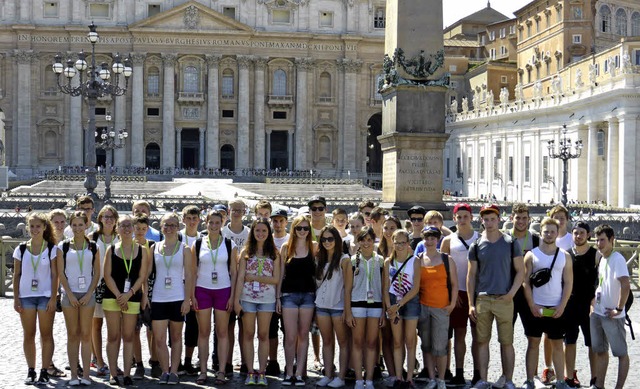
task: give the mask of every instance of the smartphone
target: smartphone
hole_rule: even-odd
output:
[[[547,308],[542,308],[541,311],[542,316],[545,317],[551,317],[555,314],[556,310],[555,309]]]

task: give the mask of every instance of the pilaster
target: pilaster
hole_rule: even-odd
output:
[[[145,163],[144,158],[144,152],[145,148],[144,139],[144,64],[146,53],[132,53],[131,56],[133,72],[132,77],[132,112],[131,117],[130,146],[131,164],[134,167],[144,167]]]
[[[168,54],[162,54],[163,63],[164,67],[163,72],[163,131],[161,165],[162,168],[172,168],[177,166],[175,158],[176,153],[175,144],[175,130],[174,115],[175,93],[174,80],[175,64],[177,60],[177,54],[170,53]]]

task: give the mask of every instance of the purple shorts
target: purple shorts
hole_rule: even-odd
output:
[[[212,308],[216,310],[226,310],[226,306],[229,299],[231,295],[231,289],[230,287],[222,289],[209,289],[195,286],[195,297],[197,301],[199,310],[209,309]]]

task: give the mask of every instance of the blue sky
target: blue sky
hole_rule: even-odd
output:
[[[444,27],[448,26],[463,18],[468,15],[486,7],[488,2],[485,0],[443,0]],[[514,17],[513,12],[521,8],[533,0],[490,0],[491,7],[496,10],[511,18]]]

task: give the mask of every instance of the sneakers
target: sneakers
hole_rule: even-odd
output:
[[[445,372],[444,379],[445,383],[446,383],[450,382],[453,377],[453,376],[452,372],[448,369]]]
[[[433,379],[429,381],[425,389],[436,389],[438,384],[437,380],[435,379]]]
[[[257,377],[255,381],[257,386],[268,386],[268,381],[267,381],[265,373],[256,373],[257,375]]]
[[[49,375],[47,371],[47,369],[41,369],[40,374],[38,379],[35,383],[35,385],[47,385],[49,382]]]
[[[145,374],[145,370],[143,365],[140,365],[136,366],[133,376],[133,379],[136,380],[141,380],[143,379]],[[164,376],[164,374],[162,374],[161,377],[161,382],[162,380],[162,376]]]
[[[492,387],[494,388],[503,389],[507,381],[506,377],[505,375],[501,375],[498,380],[494,383]]]
[[[581,384],[578,378],[577,377],[577,370],[574,370],[573,375],[571,378],[565,377],[565,383],[571,388],[577,388],[581,387]]]
[[[164,373],[160,376],[158,384],[167,384],[167,382],[169,379],[170,374],[166,372]]]
[[[368,380],[366,381],[365,382],[365,389],[375,389],[373,382],[374,381]]]
[[[533,381],[535,389],[546,389],[547,387],[538,376],[534,376]]]
[[[449,385],[452,386],[462,386],[466,385],[466,381],[463,375],[456,375],[449,381]]]
[[[281,370],[279,364],[276,360],[269,360],[266,369],[265,373],[266,375],[278,377],[281,373]]]
[[[491,384],[481,379],[476,382],[476,384],[471,388],[474,389],[489,389],[491,388]]]
[[[570,388],[564,380],[557,380],[555,386],[556,389],[568,389]]]
[[[332,380],[330,377],[324,376],[321,379],[316,382],[316,386],[322,387],[326,387]]]
[[[437,380],[437,383],[436,388],[439,389],[446,389],[446,384],[444,380]]]
[[[247,386],[253,386],[256,384],[255,377],[254,373],[252,372],[253,373],[248,373],[244,383],[246,387]]]
[[[248,369],[246,364],[244,363],[243,362],[240,366],[239,370],[240,374],[248,374]]]
[[[35,384],[37,380],[37,375],[35,369],[31,368],[29,368],[27,377],[24,382],[26,386],[27,385],[35,385]]]
[[[112,386],[120,386],[120,382],[121,382],[120,378],[117,376],[111,376],[109,380],[109,384]]]
[[[476,384],[477,382],[481,380],[480,374],[478,370],[474,370],[474,372],[471,381],[472,386]]]
[[[516,387],[513,381],[509,380],[505,383],[504,388],[505,389],[516,389]]]
[[[178,376],[183,376],[187,374],[186,367],[181,363],[180,362],[178,368],[177,372]]]
[[[190,376],[198,375],[199,371],[200,370],[193,365],[194,364],[189,363],[187,364],[185,364],[185,370],[187,375],[192,375]]]
[[[171,373],[166,383],[169,385],[175,385],[179,383],[180,381],[179,376],[175,373]]]
[[[305,386],[306,384],[305,380],[300,376],[296,376],[295,378],[294,385],[297,386]]]
[[[554,381],[556,378],[555,372],[553,368],[546,368],[543,370],[542,377],[542,383],[546,385],[550,385],[552,381]]]
[[[384,379],[384,383],[385,387],[389,388],[393,388],[397,381],[397,378],[394,376],[388,376],[388,377]],[[317,385],[319,385],[318,383]]]
[[[356,380],[355,382],[354,389],[365,389],[365,385],[363,380]]]
[[[374,367],[373,376],[373,380],[378,380],[383,378],[382,373],[382,369],[381,365],[377,365]]]
[[[131,376],[125,376],[122,381],[122,384],[125,386],[129,386],[133,385],[133,381]]]
[[[228,379],[229,378],[233,377],[233,366],[231,363],[227,363],[225,366],[225,375]]]
[[[150,371],[151,377],[155,378],[159,378],[162,374],[162,370],[160,366],[158,361],[152,361],[151,363],[151,367]],[[137,372],[137,367],[136,370]]]
[[[283,386],[291,386],[294,384],[295,378],[287,375],[283,380],[281,384]]]
[[[94,356],[91,361],[90,363],[90,367],[93,368],[97,368],[97,358]]]
[[[428,379],[428,371],[426,367],[425,366],[415,378],[415,381],[419,381],[426,382]]]
[[[103,365],[103,366],[97,369],[96,376],[99,377],[106,377],[109,373],[109,369],[107,365]]]
[[[345,386],[345,381],[338,377],[336,377],[326,386],[333,388],[340,388],[344,386]]]
[[[534,380],[526,380],[522,386],[522,389],[535,389],[535,385],[533,381]]]

